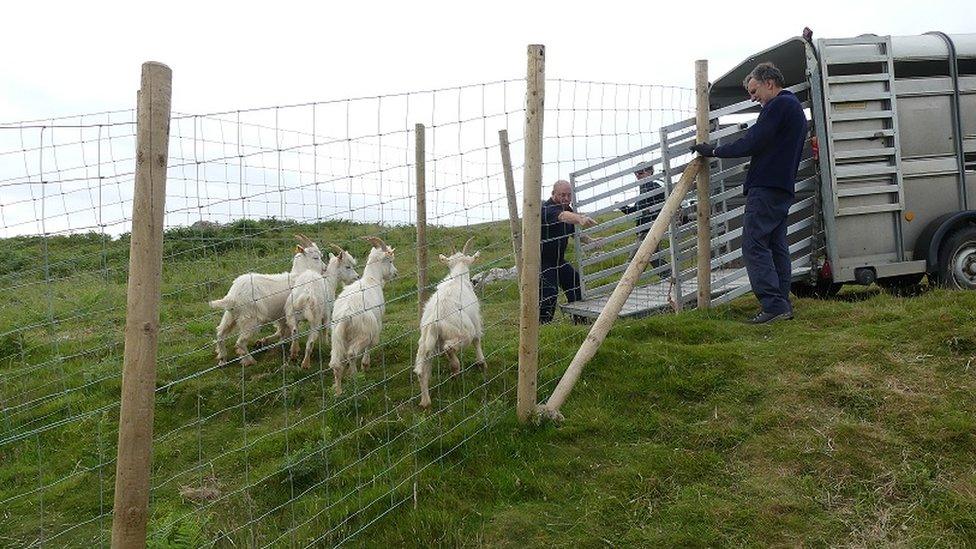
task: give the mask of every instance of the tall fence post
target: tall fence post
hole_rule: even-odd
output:
[[[417,217],[416,222],[417,242],[416,253],[418,293],[418,319],[422,316],[428,292],[427,288],[428,284],[427,272],[428,262],[428,251],[426,219],[425,150],[425,126],[418,122],[415,126],[415,154]]]
[[[137,143],[127,299],[122,385],[112,535],[112,548],[145,547],[146,543],[156,369],[161,291],[162,246],[171,104],[172,70],[165,65],[154,61],[142,64],[141,83],[137,103]]]
[[[711,299],[711,245],[710,214],[711,210],[710,199],[710,180],[709,167],[707,163],[699,172],[697,178],[697,306],[701,309],[710,307]],[[709,142],[709,99],[708,64],[707,60],[697,60],[695,65],[696,69],[695,77],[696,81],[696,117],[697,143]]]
[[[522,247],[520,226],[514,182],[514,177],[511,159],[507,129],[500,129],[499,136],[500,151],[502,160],[503,172],[506,188],[508,209],[509,213],[510,228],[516,267],[517,272],[522,273]]]
[[[517,414],[519,421],[526,422],[534,412],[537,402],[537,381],[539,338],[539,273],[541,258],[540,242],[541,234],[541,198],[544,102],[545,88],[545,45],[528,45],[527,52],[525,146],[525,162],[523,184],[523,213],[522,240],[523,262],[519,280],[520,292],[520,334],[517,401]]]

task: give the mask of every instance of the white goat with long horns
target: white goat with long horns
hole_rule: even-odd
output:
[[[333,321],[330,364],[335,378],[335,395],[340,395],[342,391],[341,384],[342,379],[347,372],[354,374],[356,370],[355,359],[360,357],[363,370],[367,370],[370,362],[369,349],[378,344],[382,325],[382,319],[385,311],[384,284],[398,274],[394,262],[394,248],[389,247],[382,239],[374,236],[366,238],[372,245],[362,276],[359,280],[345,287],[336,299],[332,313]]]
[[[305,235],[297,234],[299,244],[296,248],[291,271],[277,274],[245,273],[234,280],[225,297],[208,302],[212,308],[223,308],[225,311],[217,328],[216,351],[218,363],[222,365],[227,362],[227,354],[224,344],[227,335],[237,326],[239,333],[235,348],[243,366],[252,365],[256,362],[248,349],[248,343],[265,323],[276,322],[276,333],[270,338],[264,338],[258,342],[259,347],[265,345],[273,338],[280,338],[285,332],[284,307],[296,279],[305,271],[320,273],[326,268],[319,247]]]
[[[285,305],[285,317],[292,339],[290,354],[292,361],[297,358],[300,346],[297,339],[299,323],[303,317],[309,324],[309,333],[301,366],[306,370],[310,365],[310,357],[313,344],[318,338],[323,327],[329,326],[338,283],[350,284],[359,277],[355,269],[356,261],[348,252],[333,244],[334,255],[329,253],[329,261],[324,273],[306,271],[298,276]]]
[[[473,239],[469,239],[460,252],[456,252],[449,256],[439,255],[439,260],[449,268],[449,273],[437,286],[436,290],[425,305],[420,323],[420,335],[414,371],[419,378],[421,393],[420,407],[430,407],[429,384],[432,366],[431,357],[444,352],[448,357],[452,374],[456,376],[460,371],[459,355],[466,346],[475,345],[477,365],[485,367],[485,359],[482,348],[483,328],[480,303],[474,291],[470,276],[470,265],[479,258],[480,251],[468,256],[468,247]]]

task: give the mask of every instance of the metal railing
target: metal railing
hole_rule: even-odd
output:
[[[688,148],[695,143],[695,118],[690,118],[660,128],[659,140],[652,144],[571,173],[570,179],[574,192],[574,208],[598,220],[597,226],[576,231],[575,262],[580,275],[584,300],[598,298],[612,291],[671,190],[678,177],[693,157]],[[712,302],[719,305],[751,291],[742,257],[741,240],[745,199],[741,189],[749,166],[748,159],[711,159],[710,170]],[[650,265],[640,278],[640,283],[664,295],[651,298],[649,309],[667,302],[677,309],[696,302],[697,246],[696,192],[694,188],[682,201],[682,208],[672,221],[660,248],[652,255]],[[816,167],[808,139],[798,171],[795,201],[790,210],[788,236],[794,276],[809,271],[817,226],[815,222],[819,207]],[[752,101],[747,100],[709,112],[712,142],[731,142],[742,136],[754,124],[758,114]],[[808,83],[787,88],[798,95],[805,110],[809,108]],[[637,163],[654,166],[655,173],[642,179],[633,176]],[[642,210],[622,214],[621,209],[650,199],[652,204]],[[584,245],[583,234],[599,240]]]

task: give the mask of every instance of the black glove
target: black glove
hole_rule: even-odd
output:
[[[714,157],[714,152],[715,146],[709,143],[701,143],[690,147],[690,150],[699,154],[704,157]]]

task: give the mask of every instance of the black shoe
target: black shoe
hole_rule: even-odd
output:
[[[783,320],[791,320],[794,318],[792,312],[788,312],[781,313],[773,313],[761,312],[751,319],[746,322],[749,324],[767,324]]]

